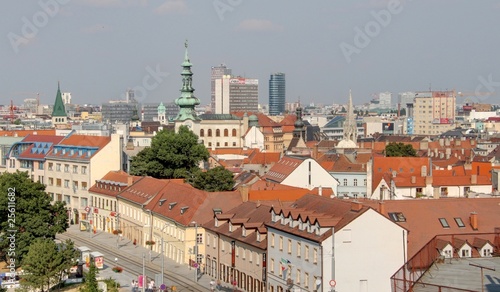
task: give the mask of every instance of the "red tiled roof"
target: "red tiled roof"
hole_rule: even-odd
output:
[[[96,147],[101,148],[108,144],[111,140],[111,137],[103,136],[98,136],[80,135],[74,134],[69,137],[63,140],[59,143],[60,145],[81,146],[85,146]]]
[[[373,182],[372,187],[374,192],[385,173],[392,175],[392,172],[396,172],[396,177],[411,179],[412,175],[416,177],[421,176],[421,172],[422,166],[426,166],[426,171],[428,175],[430,170],[429,165],[429,158],[425,157],[374,157],[373,164]]]
[[[416,253],[436,235],[457,234],[467,234],[494,233],[500,221],[500,198],[446,198],[448,199],[391,200],[380,203],[376,201],[364,200],[363,204],[370,206],[377,210],[381,211],[380,204],[382,204],[383,215],[391,219],[389,213],[402,213],[405,219],[405,222],[395,222],[409,231],[408,236],[408,255],[410,259]],[[477,213],[478,219],[478,229],[474,230],[470,224],[469,217],[472,212]],[[439,218],[445,218],[449,226],[447,229],[441,225]],[[459,227],[454,218],[459,218],[465,223],[465,227]]]
[[[20,142],[32,142],[33,144],[31,145],[24,151],[19,155],[19,158],[24,159],[44,159],[47,154],[49,153],[53,146],[53,145],[58,143],[64,138],[63,136],[35,135],[28,135]],[[35,147],[35,142],[49,143],[44,151],[36,151],[41,147]]]
[[[110,171],[90,188],[88,192],[99,194],[115,197],[121,192],[128,188],[129,176],[132,180],[133,184],[143,177],[137,176],[131,176],[125,172],[121,170],[118,171]]]
[[[271,168],[263,178],[269,180],[277,182],[281,182],[293,172],[304,160],[302,159],[290,156],[283,156],[281,160],[274,164]]]

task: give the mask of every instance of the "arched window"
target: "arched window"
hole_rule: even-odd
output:
[[[232,129],[232,136],[235,137],[237,136],[237,130],[236,129]]]
[[[204,137],[204,129],[201,129],[200,132],[200,137]]]
[[[216,129],[216,137],[220,137],[220,129]]]
[[[208,129],[208,137],[212,137],[212,130],[210,129]]]
[[[224,137],[228,137],[229,136],[229,132],[228,129],[224,129]]]

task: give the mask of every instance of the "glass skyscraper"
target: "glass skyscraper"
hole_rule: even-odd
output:
[[[286,97],[285,74],[280,72],[279,72],[270,75],[269,86],[269,115],[280,115],[285,113],[285,95]]]

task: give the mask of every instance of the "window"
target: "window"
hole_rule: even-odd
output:
[[[304,259],[307,261],[309,261],[309,246],[307,245],[305,245]]]
[[[292,240],[290,239],[288,239],[288,254],[291,254],[292,252]]]
[[[48,185],[51,186],[53,185],[54,179],[53,178],[49,178],[48,181]]]
[[[68,205],[70,205],[71,199],[70,201],[70,196],[68,195],[64,195],[64,202]]]
[[[444,218],[439,218],[439,220],[441,224],[443,227],[444,228],[448,228],[450,227],[446,219]]]
[[[81,184],[82,190],[87,190],[87,182],[82,182]]]
[[[87,167],[86,166],[82,166],[81,168],[81,172],[82,174],[86,174]]]
[[[271,237],[270,241],[271,241],[270,243],[271,247],[275,248],[274,247],[275,243],[275,234],[273,233],[271,233]]]
[[[73,173],[76,173],[74,174],[78,173],[78,166],[73,166]]]
[[[48,166],[48,170],[51,171],[53,170],[53,163],[49,163]]]
[[[297,257],[300,258],[301,256],[301,242],[297,242]]]
[[[279,241],[279,250],[282,251],[283,249],[283,238],[284,237],[280,236]]]
[[[229,132],[228,129],[224,129],[224,137],[228,137],[229,136]]]
[[[57,187],[61,187],[61,183],[62,183],[61,179],[56,179],[56,185]]]
[[[56,164],[56,171],[61,171],[61,164]]]
[[[66,164],[64,166],[64,172],[69,172],[69,166],[70,165]]]
[[[202,233],[198,233],[197,235],[197,239],[196,239],[198,244],[203,244],[203,235]]]
[[[300,284],[301,278],[301,270],[299,269],[297,269],[296,274],[296,284]]]
[[[220,129],[216,129],[216,137],[220,137]]]
[[[364,186],[367,186],[367,179],[364,179]]]
[[[271,258],[270,263],[269,269],[270,273],[273,273],[274,275],[274,258]]]
[[[304,276],[304,286],[305,288],[309,288],[309,273],[306,272]]]
[[[69,180],[64,180],[64,186],[65,188],[69,188]]]
[[[232,129],[232,136],[235,137],[237,136],[237,130],[236,129]]]
[[[313,251],[313,263],[316,264],[317,264],[318,258],[318,252],[317,248],[314,248]]]
[[[200,137],[204,137],[204,129],[201,129],[200,132]]]
[[[465,225],[462,219],[458,217],[454,218],[455,221],[458,226],[458,227],[463,228],[465,227]]]
[[[346,186],[347,186],[347,179],[343,179],[343,185]]]
[[[391,220],[395,222],[406,222],[406,219],[403,213],[401,212],[390,212],[388,214]]]
[[[236,142],[233,142],[232,145],[234,147],[236,147]]]
[[[208,137],[212,137],[212,130],[210,129],[208,129],[208,134],[207,132]]]
[[[359,185],[356,183],[358,183],[357,179],[354,179],[353,183],[355,187],[356,186]]]
[[[38,168],[39,170],[43,170],[44,168],[44,162],[39,162],[38,164]]]
[[[88,206],[88,200],[87,198],[83,198],[83,196],[80,200],[81,205],[80,203],[81,208],[82,207],[84,207]]]

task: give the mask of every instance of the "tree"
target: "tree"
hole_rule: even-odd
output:
[[[137,154],[132,160],[130,174],[134,175],[151,176],[157,178],[187,178],[189,173],[194,173],[198,168],[199,162],[208,159],[209,155],[208,151],[203,144],[198,143],[198,137],[185,126],[181,126],[177,134],[171,130],[165,130],[158,132],[156,136],[152,138],[151,147],[146,148]]]
[[[52,286],[61,282],[64,274],[68,272],[71,266],[75,265],[75,260],[78,256],[73,244],[69,239],[65,244],[58,247],[54,241],[54,240],[46,238],[36,238],[30,246],[28,252],[24,258],[22,263],[25,271],[25,275],[23,278],[23,286],[31,288],[34,290],[48,291]]]
[[[209,170],[205,172],[198,171],[190,178],[186,181],[191,184],[195,188],[211,192],[222,191],[229,191],[233,189],[235,182],[233,178],[233,173],[221,166]]]
[[[93,261],[90,261],[89,271],[86,273],[85,277],[85,281],[84,285],[80,288],[80,292],[101,292],[98,288],[98,284],[97,277],[99,273],[99,272]]]
[[[64,202],[57,202],[51,205],[51,199],[45,191],[45,186],[38,182],[31,181],[26,172],[21,172],[17,171],[16,173],[4,173],[0,175],[0,234],[7,235],[1,237],[0,242],[1,258],[10,262],[14,259],[16,267],[22,262],[23,258],[28,252],[30,244],[37,238],[41,238],[54,239],[56,234],[65,232],[68,227],[68,218]]]
[[[412,146],[411,144],[408,144],[391,142],[387,145],[385,149],[385,153],[386,157],[416,157],[417,155],[416,151]]]

